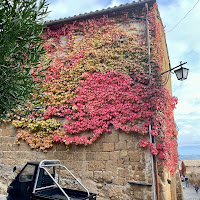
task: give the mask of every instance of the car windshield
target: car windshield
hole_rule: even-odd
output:
[[[28,182],[33,180],[34,170],[35,172],[35,166],[33,165],[27,164],[26,166],[20,174],[19,177],[19,181],[22,182]]]

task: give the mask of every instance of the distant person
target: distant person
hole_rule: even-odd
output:
[[[194,188],[196,192],[197,194],[199,189],[199,188],[197,184],[196,185],[195,183]]]
[[[185,177],[185,181],[186,187],[189,187],[189,184],[187,174]]]
[[[184,182],[184,178],[185,177],[181,176],[181,182]]]

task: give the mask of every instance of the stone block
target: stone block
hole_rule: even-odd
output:
[[[98,183],[101,182],[103,182],[103,172],[101,171],[94,171],[94,179],[96,179]]]
[[[33,150],[28,151],[30,152],[25,152],[25,155],[26,156],[23,156],[24,154],[23,152],[20,152],[21,156],[21,158],[25,157],[28,162],[29,161],[35,161],[36,159],[36,152]]]
[[[66,145],[62,144],[58,143],[60,144],[54,144],[56,149],[56,151],[66,151]]]
[[[91,147],[91,151],[94,152],[102,152],[103,147],[103,143],[98,143],[96,142],[92,144]]]
[[[122,168],[117,170],[118,172],[118,176],[124,178],[130,177],[130,174],[128,169],[124,169]]]
[[[24,159],[20,159],[18,162],[19,165],[23,167],[23,166],[27,164],[28,160],[29,161],[31,160]]]
[[[116,143],[115,142],[114,150],[117,151],[125,150],[126,149],[127,143],[126,141],[120,141]]]
[[[113,178],[113,174],[112,171],[103,171],[103,180],[107,183],[112,183]]]
[[[19,145],[19,151],[24,151],[22,152],[27,151],[27,152],[31,151],[31,147],[26,143],[27,142],[21,141]],[[15,144],[17,143],[12,143]]]
[[[94,172],[92,171],[87,171],[89,170],[85,171],[82,173],[81,174],[82,178],[84,178],[93,179],[94,177]]]
[[[11,144],[15,144],[16,142],[16,138],[14,137],[8,137],[8,143]]]
[[[8,129],[2,129],[1,134],[3,136],[9,136],[10,134],[10,130]]]
[[[72,146],[76,146],[76,150],[75,151],[71,151],[71,146],[69,146],[69,151],[73,152],[71,153],[78,152],[87,152],[90,150],[86,150],[92,145],[86,146],[82,144],[77,146],[76,145],[72,145]]]
[[[92,161],[88,162],[88,170],[91,171],[101,171],[105,169],[105,162],[103,161]]]
[[[130,161],[135,162],[140,162],[140,153],[138,152],[129,152],[129,155]]]
[[[45,153],[41,151],[35,151],[36,160],[40,160],[39,161],[47,159],[46,158],[46,153]]]
[[[145,176],[144,172],[140,171],[136,171],[133,176],[134,180],[137,181],[145,181]]]
[[[130,194],[132,196],[134,194],[133,187],[132,189],[131,184],[129,188],[128,186],[125,190],[125,193],[128,194]],[[133,198],[132,197],[132,199],[133,199]]]
[[[134,191],[134,195],[135,199],[140,200],[144,200],[144,196],[142,192],[143,191]]]
[[[13,145],[8,143],[7,146],[7,151],[11,151],[12,146]]]
[[[81,171],[83,168],[82,164],[84,163],[80,161],[76,161],[77,162],[73,162],[71,165],[72,169],[76,171]]]
[[[19,145],[17,144],[13,144],[10,146],[10,150],[13,151],[19,151]]]
[[[100,197],[98,197],[98,200],[110,200],[110,198],[107,198],[103,196],[103,197],[101,197],[104,194],[100,193],[98,194]],[[100,195],[101,195],[101,196]]]
[[[75,161],[82,161],[86,160],[86,152],[74,152],[73,155]]]
[[[90,152],[86,153],[86,161],[89,161],[94,160],[94,154],[96,153],[88,153]]]
[[[66,160],[72,157],[68,155],[70,154],[69,153],[65,151],[57,151],[53,152],[53,155],[54,159],[62,160]]]
[[[110,152],[110,160],[116,160],[116,161],[120,159],[120,152],[118,151],[112,151],[114,152]]]
[[[0,128],[2,129],[6,129],[7,127],[6,123],[2,122],[1,124],[0,122]]]
[[[17,134],[16,129],[17,128],[12,127],[8,130],[10,130],[10,135],[8,136],[12,137],[16,137]]]
[[[119,141],[130,141],[128,140],[132,141],[133,139],[133,134],[130,133],[128,134],[124,132],[123,132],[119,134]]]
[[[124,159],[119,159],[121,160],[117,160],[117,167],[122,168],[126,167],[125,166],[124,162],[125,163]]]
[[[6,158],[2,158],[1,161],[1,163],[5,165],[16,166],[17,164],[17,159],[19,158],[14,159]]]
[[[58,154],[54,155],[54,152],[50,151],[49,150],[46,154],[45,152],[45,158],[48,159],[59,159],[55,156]],[[63,152],[59,152],[57,153],[61,153]]]
[[[111,142],[115,143],[119,142],[119,131],[118,131],[114,129],[111,130],[113,131],[106,133],[105,134],[105,143],[106,143],[109,142],[107,143]]]
[[[105,184],[104,187],[100,190],[98,192],[98,200],[99,200],[99,198],[100,196],[100,199],[105,200],[110,200],[108,191],[108,187],[105,187]]]
[[[69,148],[71,152],[76,152],[77,150],[77,146],[75,145],[70,145]]]
[[[9,140],[9,137],[3,137],[2,135],[1,140],[1,144],[7,144]]]
[[[152,200],[153,198],[153,196],[152,195],[148,195],[147,198],[147,200]],[[178,200],[178,199],[177,198],[177,200]],[[182,199],[181,198],[181,200],[182,200]]]
[[[110,153],[108,152],[98,152],[94,154],[94,160],[101,161],[105,160],[109,160],[110,156]]]
[[[118,198],[119,197],[121,196],[122,198],[123,193],[122,189],[121,189],[117,187],[112,187],[108,189],[110,199],[111,198],[115,198],[115,200],[117,196],[117,200]]]
[[[136,166],[134,165],[132,165],[132,170],[136,170]]]
[[[128,156],[128,151],[126,150],[122,150],[120,153],[120,158],[123,158]]]
[[[145,163],[141,163],[143,164],[138,164],[136,167],[137,170],[139,171],[143,171],[144,170],[146,166]]]
[[[112,160],[108,160],[107,162],[106,160],[106,171],[116,171],[117,165],[117,161]]]
[[[4,158],[15,159],[17,157],[18,158],[20,158],[16,156],[18,156],[18,153],[14,152],[5,151],[4,154]]]
[[[72,169],[72,163],[73,162],[64,160],[60,163],[65,166],[70,170]]]
[[[103,143],[103,147],[102,151],[107,152],[115,151],[114,150],[114,143]]]
[[[92,192],[95,193],[99,192],[98,191],[96,186],[96,182],[93,180],[89,179],[85,179],[83,180],[82,181],[83,185],[87,186],[87,189]]]
[[[93,144],[85,146],[84,147],[85,152],[91,152],[91,148]]]
[[[0,151],[7,151],[8,149],[8,144],[0,144]]]
[[[127,144],[126,149],[130,151],[138,151],[139,146],[138,142],[139,144],[139,140],[134,138],[135,139],[133,139],[129,141],[127,141]]]
[[[96,143],[103,143],[107,141],[105,137],[105,132],[104,134],[100,135],[101,136],[97,138]]]

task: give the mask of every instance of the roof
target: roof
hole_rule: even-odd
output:
[[[200,167],[200,160],[183,160],[182,162],[184,163],[186,167]]]
[[[61,18],[57,20],[52,20],[45,22],[45,25],[50,26],[58,25],[66,23],[77,20],[83,20],[81,19],[91,18],[104,15],[107,15],[114,12],[126,10],[130,9],[143,8],[145,6],[146,2],[149,6],[154,4],[155,2],[156,4],[156,0],[142,0],[144,1],[138,0],[138,2],[133,1],[132,3],[122,4],[118,6],[112,7],[113,8],[108,7],[107,9],[97,10],[93,12],[76,15],[72,16],[73,17]]]
[[[31,162],[27,162],[27,164],[38,165],[39,165],[40,162],[38,161],[29,161]]]

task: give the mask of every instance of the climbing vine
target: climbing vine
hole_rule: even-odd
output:
[[[149,15],[153,56],[152,57],[152,72],[151,83],[149,86],[148,67],[148,58],[146,40],[145,34],[137,35],[136,31],[135,23],[144,23],[131,20],[125,15],[122,17],[109,18],[105,16],[99,19],[91,19],[64,25],[63,27],[52,30],[47,29],[43,36],[45,40],[44,46],[47,50],[46,59],[52,59],[50,66],[43,74],[42,84],[43,92],[40,97],[41,107],[37,109],[34,101],[30,101],[25,107],[31,112],[28,116],[22,117],[23,111],[19,111],[14,117],[13,124],[17,129],[17,142],[19,143],[21,139],[27,142],[32,148],[46,150],[52,147],[54,142],[59,142],[63,143],[68,147],[73,144],[78,145],[82,144],[87,145],[91,144],[106,132],[110,132],[112,128],[118,130],[122,130],[126,133],[135,132],[145,135],[148,134],[148,128],[152,120],[153,127],[151,132],[157,139],[157,144],[150,143],[149,140],[141,140],[139,144],[142,147],[149,147],[151,153],[157,155],[168,167],[171,172],[175,172],[177,165],[177,147],[175,126],[173,116],[173,110],[177,102],[176,98],[170,96],[166,89],[162,86],[162,82],[159,74],[162,68],[163,50],[159,51],[161,45],[161,24],[155,20],[156,7],[154,6]],[[38,71],[32,71],[33,77],[37,80],[37,75]],[[47,67],[41,65],[40,68]]]
[[[173,97],[169,94],[168,90],[162,87],[161,91],[164,90],[164,94],[157,104],[155,108],[155,112],[153,118],[154,130],[160,130],[160,132],[156,138],[157,142],[158,158],[162,159],[164,165],[168,167],[168,170],[174,173],[178,168],[178,156],[177,147],[178,149],[177,140],[177,134],[176,125],[174,119],[173,111],[177,103],[177,98]],[[160,73],[165,65],[168,65],[168,61],[166,57],[167,51],[168,50],[164,50],[166,43],[165,39],[164,28],[158,14],[157,5],[156,3],[153,8],[149,14],[151,36],[152,44],[154,47],[152,51],[153,52],[153,56],[155,60],[159,67],[158,69]]]

